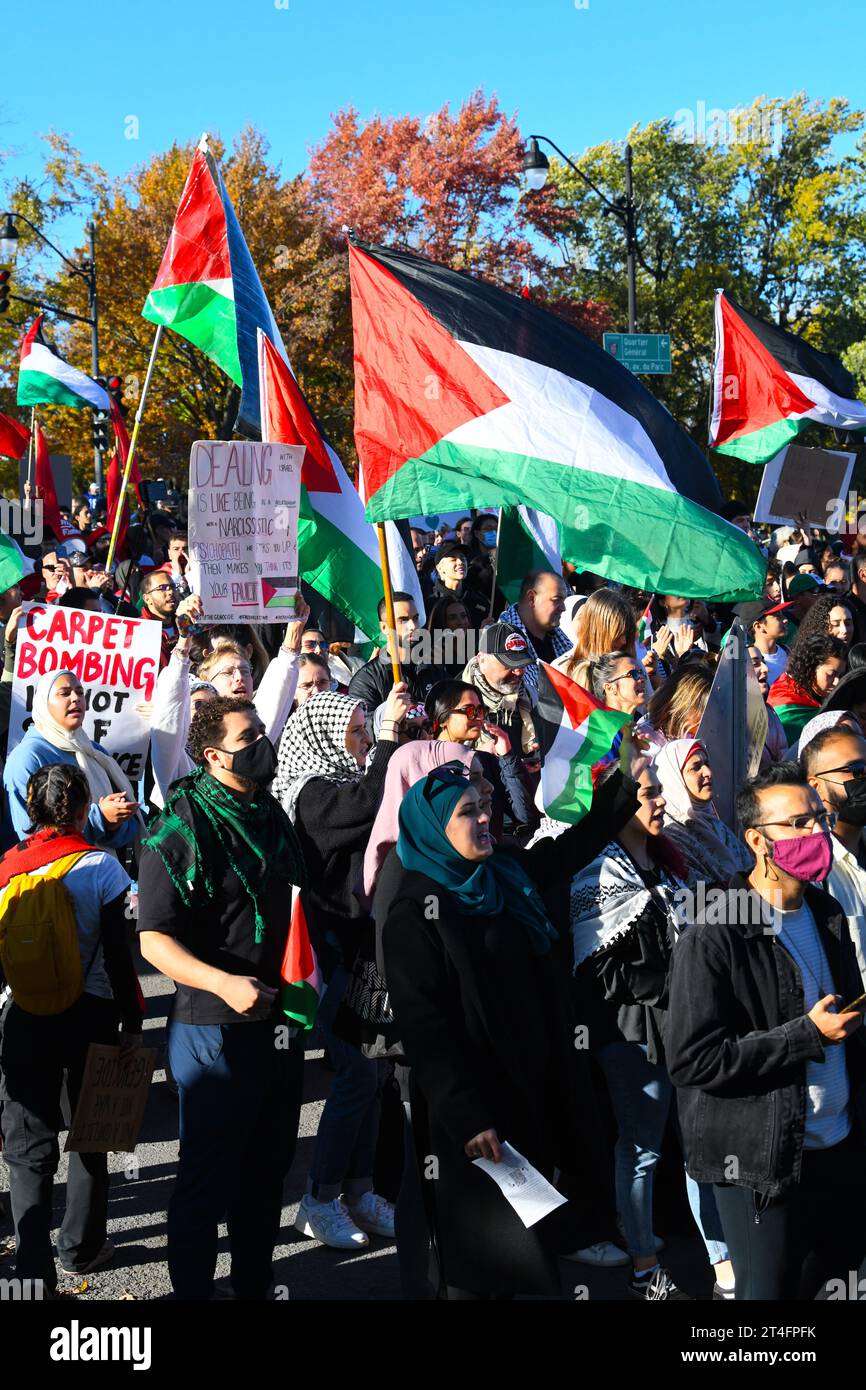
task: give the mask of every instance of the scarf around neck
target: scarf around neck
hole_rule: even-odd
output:
[[[109,755],[89,738],[82,727],[69,731],[54,720],[48,705],[49,697],[55,683],[64,676],[78,683],[78,678],[73,671],[62,670],[43,674],[36,685],[33,701],[33,724],[38,733],[55,748],[73,754],[77,765],[86,776],[92,801],[96,803],[104,797],[115,792],[124,792],[128,800],[137,801],[137,796],[128,778],[114,758]]]
[[[537,739],[531,713],[532,705],[522,682],[515,692],[502,692],[497,689],[482,675],[477,654],[469,661],[462,674],[462,679],[476,688],[480,695],[487,711],[496,715],[500,724],[510,722],[516,711],[520,716],[522,728],[521,736],[522,752],[526,753],[537,746]]]
[[[356,780],[362,776],[362,771],[346,747],[346,733],[355,710],[364,702],[338,692],[322,691],[308,699],[288,719],[279,745],[277,773],[271,789],[292,822],[296,821],[298,796],[307,782],[319,777],[338,782]]]
[[[205,906],[216,895],[222,862],[226,861],[253,902],[257,944],[264,938],[265,924],[261,904],[272,877],[279,877],[301,887],[305,883],[303,859],[293,826],[277,801],[267,792],[259,789],[251,799],[237,797],[202,767],[176,783],[141,846],[159,856],[186,907]]]

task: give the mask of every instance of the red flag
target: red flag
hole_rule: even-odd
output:
[[[7,415],[0,413],[0,456],[16,460],[20,459],[27,447],[29,436],[29,431],[26,427]]]
[[[129,455],[130,439],[119,407],[112,397],[110,411],[115,434],[117,449],[121,464],[124,469]],[[142,480],[137,455],[133,460],[130,480],[134,487],[139,505],[143,508],[140,486]]]
[[[51,530],[57,541],[63,541],[65,535],[46,441],[42,428],[37,425],[36,434],[35,467],[35,483],[36,497],[42,500],[44,525]]]
[[[113,530],[119,501],[126,502],[126,495],[121,493],[122,474],[124,465],[120,461],[120,445],[113,455],[106,476],[107,510],[107,529],[110,534]],[[128,521],[128,509],[124,504],[115,553],[115,559],[125,558]]]

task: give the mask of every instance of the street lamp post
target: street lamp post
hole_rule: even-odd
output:
[[[91,330],[91,373],[95,380],[99,374],[98,309],[96,274],[96,228],[93,220],[88,226],[90,257],[79,264],[72,261],[31,222],[23,214],[7,212],[0,242],[0,265],[12,266],[16,259],[20,235],[15,225],[16,221],[22,222],[63,261],[72,273],[81,277],[87,282],[89,317],[77,315],[53,305],[45,304],[17,295],[9,295],[10,299],[42,310],[46,309],[60,318],[88,324]],[[101,496],[103,485],[103,462],[101,449],[94,445],[94,471],[96,483]]]
[[[610,200],[572,160],[548,137],[541,135],[531,135],[529,139],[524,157],[524,169],[528,185],[534,191],[540,190],[546,181],[549,170],[549,161],[537,144],[540,140],[548,144],[601,201],[606,213],[615,216],[623,226],[626,238],[629,334],[636,332],[637,311],[636,300],[636,276],[637,242],[635,207],[632,178],[632,149],[630,144],[625,145],[625,196]]]

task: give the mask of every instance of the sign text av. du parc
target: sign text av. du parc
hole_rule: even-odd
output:
[[[8,744],[10,750],[19,742],[32,720],[33,697],[39,677],[48,672],[71,671],[82,684],[86,706],[84,732],[115,758],[134,784],[142,776],[150,739],[150,723],[139,715],[137,706],[152,700],[159,668],[162,627],[156,622],[37,602],[23,604],[17,637]]]
[[[196,441],[191,449],[189,495],[189,550],[192,586],[202,599],[207,622],[285,623],[292,614],[298,585],[298,516],[304,447],[262,442]]]

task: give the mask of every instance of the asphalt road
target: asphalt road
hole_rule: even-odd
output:
[[[171,1293],[166,1257],[166,1208],[175,1175],[177,1158],[177,1103],[167,1087],[164,1070],[156,1070],[134,1166],[126,1155],[110,1154],[111,1185],[108,1230],[118,1250],[112,1265],[86,1278],[59,1274],[59,1287],[84,1300],[163,1299]],[[296,1300],[387,1300],[401,1297],[395,1246],[374,1236],[365,1252],[334,1251],[300,1235],[292,1226],[304,1187],[319,1119],[331,1080],[320,1053],[312,1048],[308,1051],[297,1157],[286,1183],[280,1243],[275,1253],[275,1280],[281,1297]],[[710,1297],[713,1279],[697,1236],[687,1231],[669,1239],[663,1261],[684,1289],[699,1299]],[[631,1301],[626,1288],[626,1270],[600,1271],[581,1264],[562,1261],[563,1297]],[[148,1003],[145,1042],[162,1048],[170,984],[139,961],[140,979]],[[0,1215],[0,1277],[12,1273],[11,1221]],[[55,1227],[62,1217],[65,1194],[66,1159],[62,1157],[55,1185]],[[222,1225],[217,1279],[229,1273],[228,1242]],[[0,1191],[8,1190],[8,1174],[0,1161]]]

